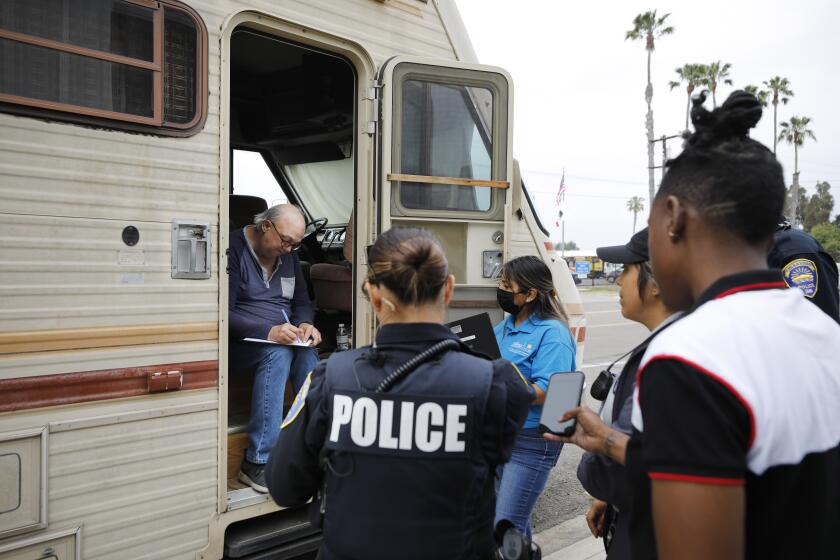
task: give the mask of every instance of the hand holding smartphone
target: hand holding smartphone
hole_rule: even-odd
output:
[[[560,420],[564,413],[580,405],[581,399],[585,384],[585,376],[581,371],[552,374],[541,413],[539,428],[541,433],[550,433],[562,436],[570,436],[575,433],[576,423],[575,418],[562,422]]]

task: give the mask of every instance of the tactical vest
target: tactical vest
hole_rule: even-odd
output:
[[[389,361],[384,367],[368,359],[370,347],[333,354],[327,362],[323,401],[329,419],[324,451],[325,485],[322,494],[324,549],[326,558],[399,558],[410,559],[487,557],[492,541],[492,526],[495,506],[494,475],[483,454],[481,436],[487,400],[493,377],[493,362],[453,350],[421,365],[386,393],[374,393],[376,383],[359,386],[366,381],[384,379],[398,364]]]

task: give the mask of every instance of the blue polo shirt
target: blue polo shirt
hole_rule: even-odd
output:
[[[559,372],[570,372],[576,370],[575,354],[576,350],[575,342],[568,328],[562,321],[555,319],[541,319],[533,313],[518,327],[514,326],[514,318],[511,314],[495,326],[494,330],[502,357],[512,362],[529,382],[546,392],[551,374]],[[532,405],[523,428],[538,428],[542,405]]]

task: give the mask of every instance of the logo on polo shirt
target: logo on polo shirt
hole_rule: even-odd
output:
[[[530,355],[533,349],[533,344],[530,343],[524,344],[518,341],[516,341],[509,345],[509,351],[514,354],[521,356],[526,357]]]
[[[813,298],[818,290],[818,271],[814,262],[807,259],[796,259],[785,266],[782,270],[784,279],[787,285],[792,288],[794,287],[799,289],[809,298]]]

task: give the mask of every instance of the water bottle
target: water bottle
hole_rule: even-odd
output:
[[[342,322],[338,327],[336,334],[336,351],[342,351],[349,350],[350,348],[349,332]]]

